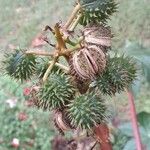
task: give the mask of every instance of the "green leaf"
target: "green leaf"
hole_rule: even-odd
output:
[[[136,150],[135,139],[132,139],[128,141],[123,149],[124,150],[132,150],[130,149],[135,150]]]
[[[123,134],[122,131],[118,130],[114,130],[116,131],[113,133],[114,139],[114,141],[112,141],[113,146],[113,150],[122,150],[123,148],[130,138]]]
[[[120,124],[119,128],[123,134],[129,137],[133,137],[133,131],[131,123],[125,123],[121,125]]]
[[[140,124],[142,128],[141,129],[143,130],[140,130],[141,135],[143,144],[147,147],[148,150],[150,147],[150,142],[149,144],[150,138],[150,114],[145,112],[142,112],[137,115],[139,124]]]
[[[150,117],[146,116],[148,115],[145,115],[145,112],[143,112],[138,115],[138,119],[140,124],[139,128],[142,142],[148,149],[150,146],[150,145],[148,141],[150,141],[149,130],[148,132],[149,128],[149,123],[150,121],[148,121],[149,119]],[[134,144],[135,142],[133,138],[133,131],[131,123],[124,123],[122,124],[118,127],[121,132],[130,139],[126,144],[124,148],[126,150],[127,150],[134,146],[136,144]],[[146,126],[147,130],[146,131],[144,126],[146,125],[148,124],[147,128]],[[150,114],[146,113],[147,114],[149,115]],[[148,120],[147,119],[148,117]]]
[[[138,120],[140,124],[145,130],[148,136],[150,137],[150,114],[145,112],[142,112],[138,114]]]

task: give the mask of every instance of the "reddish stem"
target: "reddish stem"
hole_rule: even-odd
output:
[[[96,138],[100,145],[100,150],[112,150],[112,146],[109,140],[109,130],[107,125],[103,123],[98,126],[96,127],[95,128],[94,130]]]
[[[137,120],[136,112],[134,100],[134,97],[131,91],[127,90],[129,104],[130,106],[131,120],[133,131],[135,139],[137,150],[142,150],[142,144],[139,130]]]

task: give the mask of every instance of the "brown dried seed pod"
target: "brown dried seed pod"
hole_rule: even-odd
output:
[[[64,131],[60,128],[55,119],[54,120],[54,126],[57,128],[58,132],[62,135],[64,135]]]
[[[64,131],[67,131],[73,129],[75,128],[71,125],[71,122],[67,115],[68,114],[64,111],[66,110],[60,111],[61,110],[56,110],[54,113],[54,123],[56,127],[59,131],[60,133],[64,135]]]
[[[110,48],[111,46],[111,40],[112,36],[111,32],[110,27],[106,27],[100,24],[96,24],[98,25],[90,25],[84,28],[86,29],[83,30],[84,42],[87,44],[93,44],[99,46],[103,46],[105,48]]]
[[[106,56],[104,52],[98,46],[94,45],[88,45],[90,46],[86,47],[75,53],[74,54],[70,62],[71,74],[77,77],[78,79],[83,80],[94,79],[96,75],[100,74],[104,71],[106,64]]]
[[[66,139],[66,137],[58,136],[57,136],[51,141],[52,149],[53,150],[77,150],[78,142],[73,139]]]

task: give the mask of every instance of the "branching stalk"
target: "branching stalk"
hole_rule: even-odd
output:
[[[70,45],[72,46],[76,46],[78,44],[72,41],[68,38],[65,42]]]
[[[76,19],[72,24],[70,28],[69,27],[69,31],[74,31],[75,27],[77,26],[82,15],[83,14],[79,14]]]
[[[53,29],[49,26],[47,26],[49,25],[45,26],[44,32],[48,30],[54,34],[55,36],[55,33]]]
[[[66,40],[66,44],[67,43],[70,45],[76,47],[74,46],[80,45],[81,48],[81,42],[82,42],[84,38],[81,36],[80,38],[79,36],[78,42],[74,42],[69,39]]]
[[[63,35],[61,33],[59,24],[57,23],[54,28],[56,38],[57,42],[57,49],[61,51],[66,48],[66,46],[65,42],[63,38]]]
[[[54,66],[57,61],[58,57],[55,57],[52,61],[44,75],[43,80],[44,83],[47,79],[50,73]]]
[[[60,55],[63,56],[68,55],[73,52],[81,48],[81,46],[79,44],[77,45],[73,48],[71,49],[67,49],[62,52],[60,52]]]
[[[49,56],[54,57],[56,53],[56,51],[57,51],[57,57],[64,56],[68,55],[72,52],[79,49],[80,48],[82,47],[78,44],[78,46],[77,44],[74,48],[70,49],[64,49],[63,51],[54,50],[53,52],[48,52],[44,50],[29,50],[24,53],[29,54],[44,56]]]
[[[35,50],[37,51],[33,50],[30,50],[25,52],[27,54],[39,55],[44,56],[54,56],[54,53],[47,52],[44,50]]]
[[[61,69],[65,71],[65,73],[68,73],[70,69],[68,68],[70,67],[65,66],[62,64],[56,62],[55,65],[59,67]],[[50,65],[52,62],[53,61],[50,61]]]
[[[81,7],[79,3],[78,3],[74,9],[71,15],[68,20],[64,26],[65,29],[68,29],[71,24],[79,11]]]

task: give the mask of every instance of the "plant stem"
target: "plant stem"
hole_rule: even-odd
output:
[[[68,38],[65,42],[70,45],[72,46],[76,46],[78,44],[72,41]]]
[[[82,36],[80,37],[79,38],[77,42],[74,42],[69,39],[66,40],[66,43],[72,46],[77,47],[75,46],[80,45],[80,49],[81,47],[81,42],[82,42],[84,38]]]
[[[61,34],[60,27],[58,23],[57,22],[54,28],[55,34],[55,35],[57,42],[57,48],[60,52],[61,51],[66,48],[66,45],[64,39],[63,40],[63,35]]]
[[[101,125],[95,127],[94,130],[95,136],[97,141],[99,142],[100,146],[100,150],[112,150],[112,146],[109,140],[109,130],[107,125],[103,123],[99,124]]]
[[[43,50],[31,50],[24,52],[27,54],[39,55],[46,56],[54,56],[54,53],[47,52]]]
[[[137,120],[136,112],[134,100],[134,97],[131,91],[127,90],[128,99],[130,107],[131,118],[132,128],[133,126],[133,131],[136,143],[136,146],[137,150],[142,150],[142,144],[139,130]]]
[[[61,69],[65,71],[65,73],[68,73],[70,69],[62,64],[56,62],[55,65],[59,67]],[[52,62],[53,61],[50,61],[50,65]]]
[[[74,31],[75,27],[77,26],[82,15],[83,14],[79,14],[76,19],[72,24],[70,28],[69,27],[69,31]]]
[[[44,75],[43,80],[44,83],[47,79],[50,73],[54,66],[57,61],[58,57],[55,57],[52,61]]]
[[[65,29],[68,29],[71,24],[76,16],[76,15],[80,9],[81,7],[79,3],[78,3],[74,9],[71,15],[68,20],[64,26]]]
[[[47,26],[49,25],[45,26],[44,32],[48,30],[54,34],[55,36],[55,33],[53,29],[49,26]]]
[[[81,48],[80,44],[77,44],[74,48],[70,49],[67,49],[62,52],[59,53],[60,56],[63,56],[68,55],[73,52]]]

